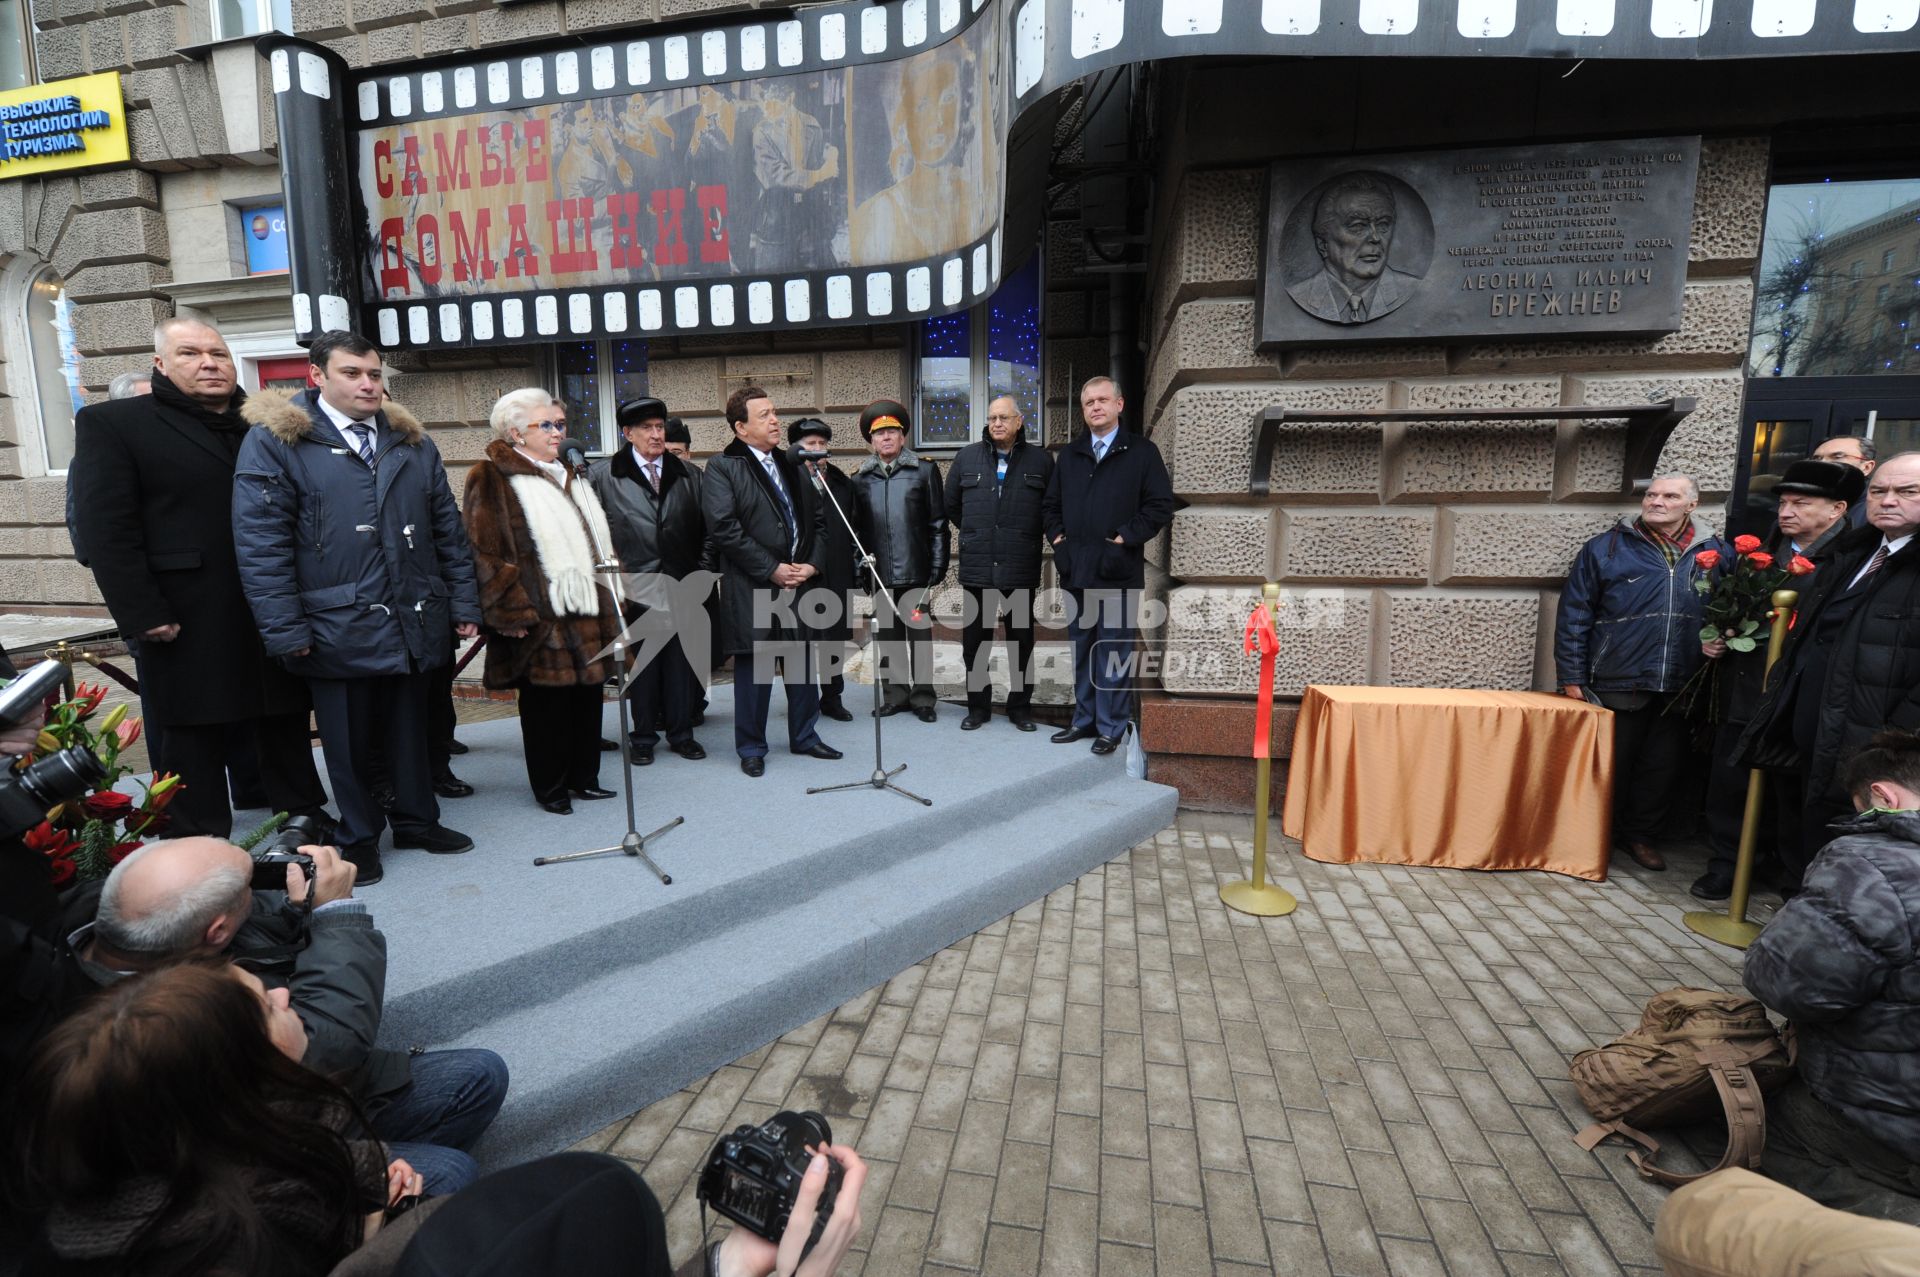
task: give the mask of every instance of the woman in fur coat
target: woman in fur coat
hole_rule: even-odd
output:
[[[474,548],[483,622],[488,632],[484,681],[487,688],[516,688],[528,777],[537,800],[548,812],[571,815],[573,799],[605,799],[614,793],[599,786],[602,686],[617,673],[607,650],[620,630],[617,576],[597,572],[598,564],[612,560],[612,539],[602,507],[588,483],[578,479],[556,459],[565,433],[565,409],[544,390],[529,388],[503,395],[490,414],[494,439],[466,479],[463,517]]]

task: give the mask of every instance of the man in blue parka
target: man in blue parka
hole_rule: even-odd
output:
[[[315,339],[309,352],[316,386],[295,394],[268,388],[249,397],[242,412],[255,425],[239,452],[232,515],[241,578],[268,655],[308,681],[340,819],[337,841],[365,884],[381,876],[378,839],[388,817],[368,793],[368,746],[377,732],[385,743],[393,793],[393,846],[450,854],[471,849],[473,840],[440,824],[426,744],[428,673],[452,660],[453,635],[474,636],[480,617],[471,550],[436,447],[414,416],[385,398],[379,351],[358,335],[333,330]]]
[[[1597,703],[1614,712],[1613,842],[1646,869],[1665,869],[1665,860],[1651,842],[1666,816],[1675,777],[1682,765],[1687,739],[1686,719],[1668,710],[1676,694],[1709,656],[1718,656],[1724,647],[1701,642],[1705,600],[1694,585],[1708,571],[1696,561],[1706,550],[1728,559],[1731,550],[1692,514],[1698,503],[1698,486],[1689,475],[1655,476],[1642,497],[1641,511],[1588,541],[1577,554],[1560,597],[1555,636],[1556,679],[1564,695]]]

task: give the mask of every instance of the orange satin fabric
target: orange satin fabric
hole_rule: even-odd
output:
[[[1612,769],[1613,715],[1596,706],[1547,693],[1309,685],[1296,724],[1282,827],[1314,859],[1333,863],[1370,862],[1477,869],[1542,869],[1600,882],[1606,878]]]

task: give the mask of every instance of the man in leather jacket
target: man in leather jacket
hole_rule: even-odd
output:
[[[874,453],[853,476],[863,542],[874,557],[885,591],[875,590],[875,632],[883,692],[882,717],[910,708],[924,723],[937,721],[937,699],[932,683],[931,621],[926,593],[946,575],[948,552],[946,509],[939,469],[905,445],[910,419],[903,404],[885,399],[873,402],[862,414],[859,427]]]

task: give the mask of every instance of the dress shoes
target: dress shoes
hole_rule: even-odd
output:
[[[1037,725],[1032,718],[1025,715],[1016,715],[1009,713],[1008,717],[1011,724],[1017,729],[1024,732],[1033,732],[1037,730]]]
[[[636,745],[631,745],[632,760],[634,765],[639,766],[651,765],[654,761],[655,751],[655,745]]]
[[[804,756],[825,760],[836,760],[845,757],[842,752],[829,746],[822,742],[809,749],[797,752]]]
[[[1070,726],[1053,734],[1050,738],[1052,743],[1067,744],[1094,737],[1097,733],[1093,727],[1076,727]]]
[[[704,759],[707,755],[703,747],[697,741],[689,740],[681,743],[668,745],[672,752],[685,759],[695,761]]]
[[[609,789],[593,786],[592,787],[570,788],[569,793],[572,798],[587,800],[603,800],[617,797],[616,792]]]
[[[1653,871],[1664,871],[1667,866],[1662,854],[1643,840],[1631,840],[1624,844],[1624,849],[1634,862],[1644,868]]]
[[[395,792],[390,785],[382,783],[370,786],[368,793],[372,801],[384,811],[390,812],[396,800]]]
[[[881,718],[893,716],[905,710],[907,706],[903,704],[884,704],[877,709],[872,711],[873,715]]]
[[[1709,870],[1690,885],[1690,893],[1697,898],[1710,901],[1718,901],[1730,898],[1733,884],[1732,875]]]
[[[765,769],[765,760],[761,757],[742,757],[740,761],[740,768],[745,775],[756,778],[763,776]]]
[[[930,706],[918,708],[913,711],[920,721],[930,723],[937,721],[937,709]]]
[[[399,849],[416,849],[425,850],[432,854],[459,854],[471,850],[475,842],[466,835],[437,823],[424,829],[403,833],[396,830],[394,836],[394,848]]]
[[[967,731],[977,730],[985,725],[988,721],[989,715],[968,713],[963,719],[960,725],[962,730]]]
[[[1092,754],[1104,756],[1112,754],[1118,747],[1121,741],[1117,738],[1104,736],[1098,736],[1091,748]]]
[[[542,809],[552,814],[563,815],[570,815],[574,812],[571,800],[568,796],[553,800],[544,800],[539,803]]]
[[[382,881],[383,869],[377,843],[366,843],[339,848],[342,858],[355,866],[358,871],[355,880],[355,886],[369,886]]]
[[[452,755],[464,755],[470,752],[470,747],[456,739],[452,739],[447,744],[447,752]]]
[[[824,716],[837,721],[845,722],[852,721],[854,717],[853,713],[845,708],[843,704],[836,702],[832,704],[823,703],[820,708],[820,713]]]
[[[602,737],[599,741],[599,748],[601,752],[617,752],[619,747],[615,741]]]
[[[444,798],[461,798],[470,796],[475,792],[473,786],[450,773],[435,780],[432,787],[435,794]]]

